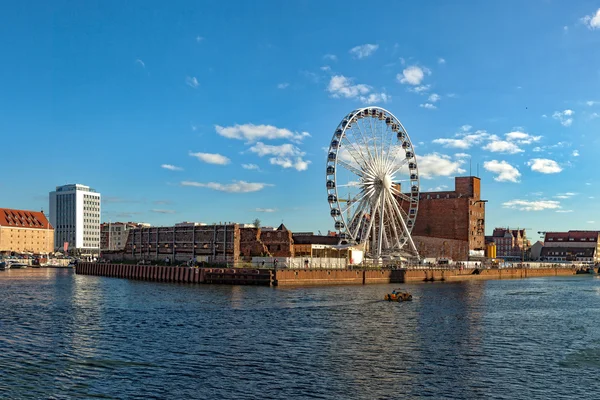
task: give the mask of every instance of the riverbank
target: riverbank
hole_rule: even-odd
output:
[[[489,269],[424,269],[420,268],[410,269],[355,270],[341,269],[287,269],[283,270],[230,268],[203,268],[189,267],[91,263],[79,263],[76,267],[76,273],[82,275],[92,275],[161,282],[170,282],[210,284],[277,286],[332,285],[355,285],[447,281],[493,279],[519,279],[532,277],[563,276],[575,275],[576,270],[572,267],[532,268]]]

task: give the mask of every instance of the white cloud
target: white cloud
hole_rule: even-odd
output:
[[[420,177],[427,179],[430,179],[436,176],[451,176],[467,172],[460,166],[465,162],[462,160],[452,160],[449,156],[437,153],[432,153],[419,157],[418,162],[418,166]]]
[[[471,130],[472,128],[472,126],[467,124],[461,126],[461,130],[464,132],[467,132]]]
[[[200,36],[196,36],[196,42],[199,43],[203,41],[204,39],[204,38]]]
[[[357,46],[351,49],[349,52],[351,54],[356,58],[361,59],[369,56],[375,52],[378,48],[379,46],[375,44],[366,44],[358,46]]]
[[[438,57],[438,63],[441,64],[445,64],[446,62],[446,60],[445,59],[440,57],[439,59]]]
[[[559,213],[571,213],[574,211],[572,210],[557,210],[554,212]]]
[[[529,165],[532,171],[538,172],[546,174],[558,173],[562,171],[562,168],[558,165],[556,161],[548,159],[532,159],[527,162],[528,167]]]
[[[585,221],[590,224],[594,224],[596,222],[592,220],[587,220],[589,221]]]
[[[578,150],[573,150],[572,155],[574,157],[578,157],[580,155]]]
[[[596,101],[590,100],[585,103],[589,106],[593,106],[597,104],[600,104],[600,101]]]
[[[145,68],[145,62],[144,64],[143,60],[139,59],[136,59],[135,62],[139,64],[144,68]]]
[[[568,199],[578,194],[576,193],[571,192],[568,192],[564,193],[560,193],[554,196],[554,198],[563,199]]]
[[[397,74],[397,79],[400,83],[413,85],[415,86],[420,85],[426,75],[430,75],[431,71],[428,69],[413,65],[404,69],[401,74]]]
[[[372,87],[365,84],[353,84],[353,80],[342,75],[336,75],[331,77],[327,90],[333,98],[345,98],[358,99],[364,103],[387,102],[390,97],[384,93],[371,93]]]
[[[149,210],[154,213],[165,214],[174,214],[175,212],[174,210],[158,209],[151,209],[153,210]]]
[[[173,171],[181,171],[184,169],[182,168],[174,165],[168,164],[163,164],[162,163],[161,168]]]
[[[484,162],[483,168],[493,173],[499,174],[493,179],[500,182],[513,182],[518,183],[521,175],[517,168],[516,168],[505,161],[492,160]]]
[[[180,186],[197,187],[208,188],[213,190],[226,192],[231,193],[246,193],[260,191],[266,187],[273,186],[272,184],[260,183],[254,183],[242,181],[234,181],[233,183],[227,184],[216,183],[214,182],[203,183],[191,181],[182,181]]]
[[[595,113],[590,114],[590,119],[592,119],[599,118],[600,116],[600,114],[596,113],[598,112],[593,112]]]
[[[271,145],[267,145],[261,142],[259,142],[248,150],[257,154],[261,157],[266,156],[275,156],[269,159],[269,160],[272,165],[278,165],[284,168],[293,168],[298,171],[302,171],[306,170],[311,162],[302,158],[306,154],[297,147],[291,144],[285,144],[277,146]]]
[[[573,122],[573,118],[572,117],[575,111],[568,109],[565,110],[561,112],[559,111],[555,111],[552,116],[552,117],[560,122],[563,126],[567,127],[571,126]]]
[[[589,15],[584,16],[581,20],[590,30],[600,29],[600,7],[596,12],[595,14]]]
[[[367,96],[361,96],[360,99],[363,103],[368,104],[383,103],[387,103],[390,99],[391,97],[385,93],[372,93]]]
[[[286,89],[289,85],[289,83],[285,82],[283,83],[279,83],[277,86],[278,89]]]
[[[456,153],[455,156],[457,158],[467,158],[471,157],[470,154],[464,153]]]
[[[355,98],[361,95],[367,94],[371,91],[371,87],[367,85],[363,84],[359,84],[353,85],[352,80],[341,75],[337,75],[332,77],[329,83],[327,90],[331,93],[333,97],[337,98],[341,97],[350,98]]]
[[[483,130],[479,130],[473,133],[462,133],[458,135],[457,134],[458,138],[444,138],[434,139],[432,143],[440,144],[446,147],[454,148],[467,149],[474,145],[478,144],[491,137],[492,136]]]
[[[288,143],[280,145],[267,145],[261,142],[257,142],[254,146],[250,147],[250,151],[257,154],[261,157],[266,155],[287,156],[304,155],[299,148],[293,145]]]
[[[419,104],[420,107],[433,110],[433,109],[437,109],[437,107],[433,104],[429,103]]]
[[[258,170],[260,169],[258,165],[254,164],[242,164],[242,168],[249,170]]]
[[[538,142],[542,137],[543,136],[533,136],[521,131],[514,131],[505,134],[507,140],[516,142],[520,144],[530,144],[534,142]]]
[[[280,128],[270,125],[259,125],[249,124],[239,125],[238,124],[228,127],[224,127],[217,125],[215,127],[217,133],[224,137],[232,139],[246,140],[248,142],[254,142],[261,139],[267,139],[271,140],[280,139],[288,139],[295,142],[299,142],[311,135],[307,132],[293,132],[284,128]]]
[[[319,68],[323,71],[330,71],[331,69],[332,68],[328,65],[326,65]]]
[[[272,213],[277,211],[277,209],[273,208],[256,208],[255,211],[258,212],[268,213]]]
[[[323,57],[324,59],[333,61],[337,61],[337,56],[333,54],[325,54]]]
[[[426,94],[426,93],[431,87],[432,86],[428,84],[426,85],[421,85],[409,88],[408,90],[415,93],[420,94]]]
[[[187,85],[193,88],[197,88],[199,85],[199,83],[196,77],[191,77],[187,76],[185,81]]]
[[[518,147],[515,143],[507,141],[499,140],[494,140],[485,145],[482,149],[492,152],[511,154],[516,154],[524,151]]]
[[[523,211],[541,211],[547,209],[556,209],[560,208],[560,202],[552,200],[539,200],[535,201],[521,200],[516,199],[503,203],[503,208],[508,208],[517,209]]]
[[[230,159],[220,154],[214,153],[206,153],[198,152],[196,153],[190,152],[189,155],[196,158],[200,161],[211,164],[222,165],[226,165],[230,163]]]
[[[430,101],[428,102],[434,103],[440,100],[441,98],[441,96],[435,93],[431,94],[428,99]]]
[[[273,165],[278,165],[286,169],[291,168],[295,169],[298,171],[304,171],[308,169],[308,165],[312,162],[308,160],[303,160],[300,156],[293,159],[289,157],[274,157],[269,159],[270,163]]]

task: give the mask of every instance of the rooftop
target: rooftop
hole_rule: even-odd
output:
[[[0,208],[0,226],[5,227],[18,227],[23,228],[46,229],[53,229],[43,212]]]

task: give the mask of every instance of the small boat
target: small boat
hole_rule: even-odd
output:
[[[18,262],[14,262],[10,264],[10,268],[13,269],[24,269],[28,267],[28,265],[24,263]]]
[[[0,262],[0,270],[7,270],[11,268],[11,264],[5,261],[1,261],[3,262]]]
[[[406,291],[404,291],[400,289],[394,289],[391,294],[387,294],[384,296],[384,300],[391,301],[395,301],[399,302],[404,301],[412,301],[412,294]]]

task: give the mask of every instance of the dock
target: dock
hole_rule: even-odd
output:
[[[81,262],[75,268],[75,274],[111,277],[146,281],[179,283],[275,286],[332,285],[353,285],[448,281],[494,279],[515,279],[550,276],[570,276],[576,274],[576,270],[570,266],[546,268],[470,269],[438,269],[434,268],[380,269],[276,269],[230,268],[202,268],[194,267],[93,263]]]

